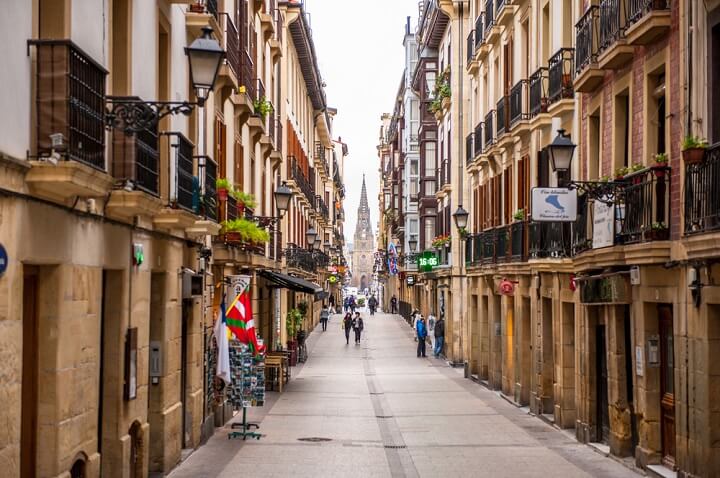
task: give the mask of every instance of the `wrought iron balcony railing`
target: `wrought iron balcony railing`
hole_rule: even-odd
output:
[[[31,40],[27,44],[36,46],[37,50],[35,77],[36,104],[35,129],[36,153],[38,157],[48,157],[54,152],[65,160],[77,161],[102,171],[106,171],[105,156],[105,120],[106,99],[105,78],[108,72],[70,40]],[[53,146],[51,135],[62,134],[62,146]]]
[[[320,195],[316,195],[315,200],[315,207],[317,212],[319,213],[324,217],[326,221],[329,220],[329,209],[322,197]]]
[[[245,88],[247,96],[253,101],[258,100],[254,70],[255,69],[253,61],[246,49],[241,48],[240,54],[241,64],[240,85]]]
[[[482,13],[475,19],[475,28],[474,49],[476,52],[484,40],[484,13]]]
[[[576,75],[596,60],[599,43],[599,9],[597,5],[591,5],[582,17],[576,24],[575,69]]]
[[[570,256],[570,224],[559,222],[531,222],[529,225],[529,256],[534,259],[543,258],[562,258]]]
[[[591,204],[588,200],[587,194],[578,195],[577,210],[577,220],[571,224],[571,253],[573,256],[592,248],[592,229],[588,223],[591,218],[589,210]]]
[[[227,13],[223,13],[222,18],[223,18],[225,37],[225,45],[226,53],[225,60],[239,81],[242,73],[242,66],[240,44],[240,38],[238,30]]]
[[[494,0],[486,0],[485,4],[484,17],[485,21],[484,24],[484,34],[486,38],[489,31],[495,24],[495,19]]]
[[[493,228],[489,230],[484,231],[480,234],[480,238],[482,250],[482,255],[481,260],[482,264],[489,264],[496,263],[496,247],[497,243],[496,232]]]
[[[521,80],[513,86],[510,93],[509,104],[510,102],[510,112],[509,125],[512,127],[521,121],[529,119],[529,105],[528,88],[529,84],[528,80]]]
[[[548,73],[547,68],[542,67],[532,74],[529,80],[530,84],[530,108],[529,113],[531,118],[543,113],[547,113],[548,103]]]
[[[309,180],[304,173],[297,160],[294,156],[290,156],[290,176],[306,198],[309,204],[314,204],[315,196],[314,188],[312,186]]]
[[[625,178],[626,183],[623,189],[624,211],[622,222],[622,227],[619,240],[623,243],[628,244],[653,240],[664,240],[669,239],[670,181],[670,167],[653,167],[630,175]]]
[[[720,142],[716,144],[706,150],[705,159],[699,164],[685,164],[685,189],[684,193],[685,217],[685,234],[690,234],[720,230]]]
[[[217,19],[219,18],[218,1],[216,0],[205,0],[205,3],[206,11]]]
[[[284,253],[286,258],[288,267],[303,270],[311,273],[316,271],[316,265],[315,259],[313,252],[302,248],[292,243],[288,243],[287,248]]]
[[[548,63],[549,77],[549,90],[548,92],[549,102],[552,103],[562,99],[573,98],[574,92],[573,88],[574,58],[574,48],[561,48],[558,52],[551,57]]]
[[[192,212],[195,210],[194,206],[195,180],[194,175],[193,144],[186,137],[178,133],[174,134],[176,141],[173,146],[175,150],[175,174],[171,176],[172,180],[170,200],[171,200],[171,206],[181,208]]]
[[[626,0],[627,4],[627,16],[628,14],[627,22],[628,26],[637,22],[654,10],[665,10],[669,8],[669,1],[663,0]]]
[[[476,156],[483,153],[483,123],[481,122],[476,125],[474,132],[474,139],[473,152],[474,156]]]
[[[126,134],[123,130],[112,130],[112,164],[111,171],[114,178],[123,183],[130,181],[133,187],[159,197],[159,172],[160,160],[158,130],[157,124],[131,135]],[[130,97],[129,99],[141,101],[138,97]]]
[[[200,203],[196,213],[206,218],[217,222],[218,216],[216,184],[217,176],[217,164],[209,157],[203,156],[199,158],[199,173],[202,179],[202,194]]]
[[[486,150],[493,144],[495,136],[494,137],[493,117],[495,112],[492,110],[487,113],[485,117],[484,128],[484,137],[485,141],[484,144]]]
[[[506,114],[507,110],[508,98],[507,96],[503,96],[496,104],[496,119],[497,123],[496,130],[498,137],[502,136],[508,129],[508,118]]]
[[[465,153],[466,151],[466,163],[469,164],[473,161],[474,155],[473,147],[474,145],[474,133],[470,133],[470,134],[466,136]]]
[[[602,0],[600,3],[600,15],[599,51],[604,51],[624,35],[626,15],[625,9],[626,5],[626,0]]]
[[[475,30],[471,30],[467,37],[466,44],[466,60],[468,64],[473,61],[474,55],[474,50],[475,46],[474,42],[475,38]]]

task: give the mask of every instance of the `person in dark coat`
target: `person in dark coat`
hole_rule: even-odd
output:
[[[441,316],[439,320],[436,323],[434,329],[435,343],[435,347],[433,351],[434,356],[437,357],[442,353],[443,349],[445,334],[445,322],[443,317]]]
[[[327,308],[323,307],[320,313],[320,320],[322,328],[322,332],[327,330],[327,325],[330,315],[330,307],[328,306]]]
[[[346,340],[346,344],[349,344],[350,329],[351,330],[353,325],[353,321],[351,313],[348,312],[344,317],[343,322],[343,326],[345,333]]]
[[[392,314],[396,314],[397,312],[397,299],[395,295],[393,295],[390,302],[391,304],[391,312]]]
[[[361,338],[361,334],[364,328],[363,320],[359,312],[357,312],[355,317],[353,321],[353,328],[355,332],[355,343],[360,345]]]
[[[371,315],[374,315],[377,308],[378,302],[374,295],[372,296],[371,296],[368,302],[369,309]]]

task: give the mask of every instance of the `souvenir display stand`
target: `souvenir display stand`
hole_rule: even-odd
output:
[[[247,422],[247,411],[248,407],[264,406],[265,396],[265,364],[263,355],[254,356],[247,344],[232,340],[229,347],[231,378],[232,383],[228,388],[228,400],[236,411],[242,410],[243,418],[241,423],[232,424],[233,431],[228,434],[228,438],[254,438],[259,440],[262,434],[250,430],[259,428],[258,424]]]

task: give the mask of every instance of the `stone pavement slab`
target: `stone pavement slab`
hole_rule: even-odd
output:
[[[227,428],[219,429],[215,436],[171,473],[172,478],[261,476],[266,477],[484,477],[635,477],[639,476],[616,461],[606,458],[504,400],[496,394],[466,379],[439,359],[416,357],[416,345],[407,324],[397,316],[379,314],[365,318],[366,329],[361,345],[346,344],[337,315],[332,318],[327,331],[315,330],[309,338],[309,358],[281,395],[269,391],[268,409],[251,409],[250,419],[260,421],[263,438],[259,441],[227,440]],[[322,438],[328,441],[308,442],[303,438]]]

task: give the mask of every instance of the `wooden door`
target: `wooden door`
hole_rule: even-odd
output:
[[[21,420],[21,477],[36,476],[38,393],[38,312],[37,308],[38,276],[35,268],[25,272],[23,284],[23,331],[22,354],[22,391]]]
[[[604,325],[599,325],[596,330],[596,375],[597,373],[596,387],[597,397],[596,395],[597,410],[596,423],[597,427],[596,432],[596,441],[606,443],[609,437],[610,431],[608,393],[608,377],[607,362],[606,339],[606,329]]]
[[[675,458],[675,412],[674,389],[674,345],[672,309],[668,306],[659,306],[660,353],[661,393],[661,429],[663,462],[674,468]]]

